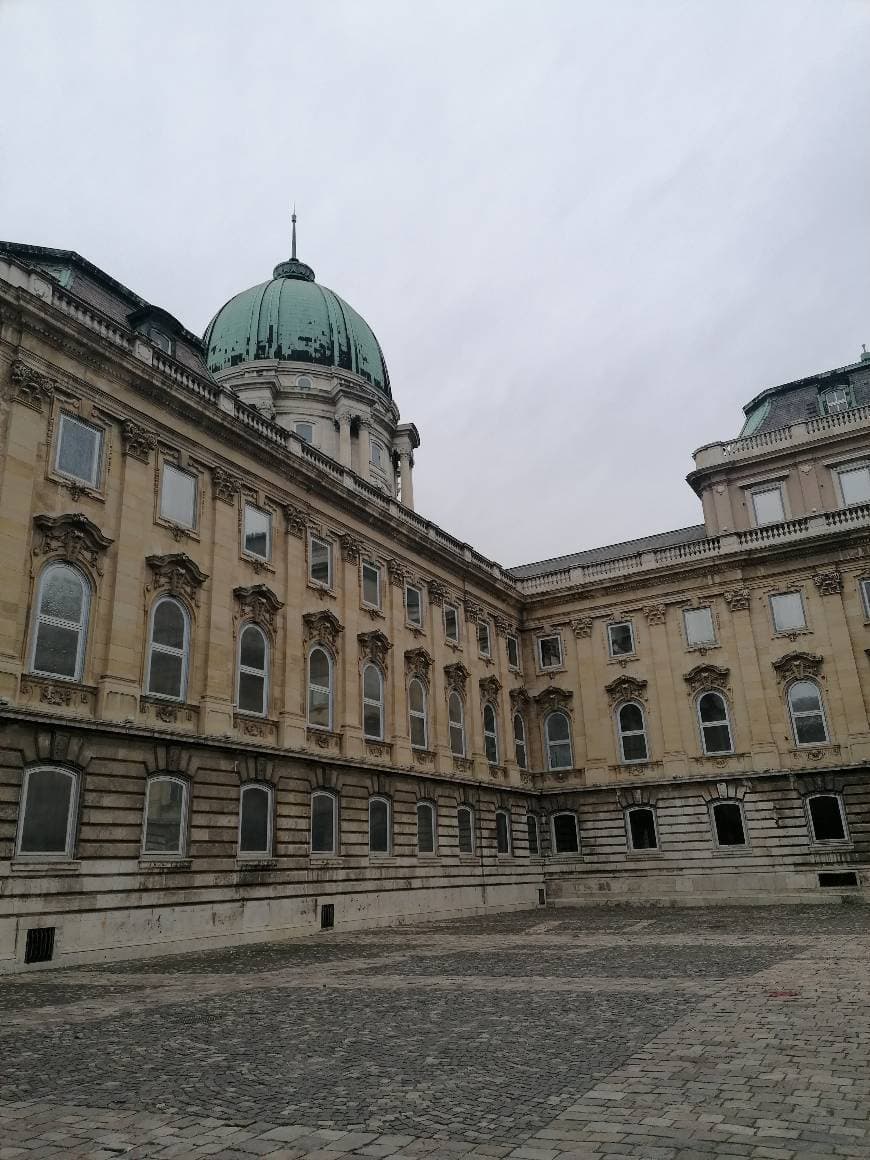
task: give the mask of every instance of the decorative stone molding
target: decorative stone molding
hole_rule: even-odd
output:
[[[531,698],[527,690],[523,686],[509,690],[509,695],[511,710],[512,714],[518,712],[525,713],[531,708]]]
[[[403,587],[407,579],[407,570],[402,562],[394,558],[390,558],[387,562],[387,566],[388,576],[390,584],[399,587]]]
[[[147,556],[146,561],[152,573],[151,583],[146,586],[146,591],[166,591],[172,595],[185,597],[193,606],[198,604],[199,590],[208,577],[188,555],[182,552]]]
[[[729,780],[716,783],[701,789],[701,796],[706,804],[718,801],[743,801],[750,788],[749,782],[734,780]]]
[[[842,575],[838,570],[834,569],[814,574],[813,580],[821,596],[842,594],[843,584]]]
[[[23,698],[32,698],[38,694],[39,702],[48,706],[70,708],[75,705],[91,707],[95,699],[96,688],[75,682],[57,681],[51,678],[40,677],[25,673],[20,680],[20,692]]]
[[[73,563],[85,564],[98,575],[102,575],[101,557],[114,541],[104,535],[96,525],[82,513],[69,513],[58,516],[36,515],[33,521],[38,534],[32,552],[36,557],[53,555]]]
[[[157,438],[155,433],[149,429],[131,420],[126,420],[122,426],[123,454],[148,464],[150,459],[150,453],[157,447]]]
[[[332,649],[336,649],[340,635],[344,630],[338,618],[330,610],[326,609],[316,612],[303,613],[304,639],[305,644],[316,641],[327,643]]]
[[[498,636],[503,637],[510,635],[517,635],[517,630],[516,625],[501,615],[497,615],[493,617],[494,626]]]
[[[540,712],[547,713],[557,710],[563,710],[570,713],[573,694],[570,690],[567,690],[551,685],[533,697],[535,704]]]
[[[665,623],[666,619],[666,606],[662,604],[647,605],[642,609],[643,613],[649,625],[660,625]]]
[[[444,667],[444,671],[448,690],[452,689],[464,695],[469,674],[469,672],[461,662],[455,662]]]
[[[57,387],[57,382],[48,376],[29,367],[19,360],[12,362],[10,379],[15,391],[15,399],[39,413],[43,411],[44,404],[51,401]]]
[[[340,733],[323,729],[319,729],[308,727],[306,730],[306,740],[315,747],[322,750],[328,750],[339,753],[341,752],[342,744],[342,736]]]
[[[427,587],[429,603],[434,606],[442,606],[447,598],[448,592],[446,586],[437,580],[431,580],[427,582]]]
[[[648,681],[623,674],[606,685],[605,688],[611,707],[622,701],[633,700],[645,700]]]
[[[408,677],[416,677],[428,684],[433,658],[424,648],[414,648],[404,652],[405,671]]]
[[[309,512],[303,508],[288,503],[284,508],[287,532],[297,538],[304,538],[311,521]]]
[[[473,760],[467,758],[454,755],[452,759],[454,771],[460,773],[468,773],[472,772],[474,767]]]
[[[479,685],[482,699],[496,701],[500,692],[502,687],[501,683],[496,676],[491,675],[486,677],[480,678]]]
[[[274,633],[277,612],[283,607],[283,603],[271,589],[263,583],[254,585],[237,587],[233,590],[238,606],[238,621],[250,620],[267,629],[270,633]]]
[[[800,774],[795,787],[802,797],[807,797],[813,794],[822,793],[842,793],[847,780],[841,773],[821,772],[812,774]]]
[[[580,638],[586,638],[591,637],[594,623],[592,617],[579,617],[572,620],[570,624],[575,637]]]
[[[502,779],[507,780],[508,774],[506,767],[499,765],[492,764],[488,766],[490,775],[494,779]]]
[[[364,547],[361,541],[348,533],[339,536],[342,558],[346,563],[355,564],[359,563]]]
[[[778,681],[784,683],[794,680],[813,678],[820,676],[824,661],[822,656],[802,651],[792,651],[772,662]]]
[[[648,787],[627,787],[616,789],[616,800],[620,809],[625,810],[637,806],[642,806],[654,808],[657,799]]]
[[[467,598],[464,601],[465,620],[470,623],[479,621],[485,618],[485,613],[482,607],[476,602]]]
[[[731,612],[742,611],[748,611],[750,607],[751,596],[751,592],[749,588],[744,587],[736,589],[725,591],[723,597]]]
[[[241,480],[230,472],[220,467],[213,467],[212,472],[212,484],[215,497],[219,500],[229,505],[233,505],[241,490]]]
[[[366,744],[366,753],[368,757],[379,759],[381,760],[385,758],[389,760],[392,752],[392,743],[367,741]]]
[[[701,664],[694,667],[684,675],[684,679],[688,685],[690,692],[694,695],[705,691],[726,689],[729,681],[730,671],[727,667],[722,667],[710,664]]]
[[[795,761],[819,762],[826,758],[829,760],[835,760],[840,756],[842,747],[838,744],[830,744],[809,748],[794,749],[789,751],[790,757]]]
[[[388,654],[392,647],[391,643],[384,633],[376,629],[363,633],[359,633],[357,637],[360,648],[360,659],[369,659],[380,665],[386,671]]]
[[[435,755],[434,751],[416,748],[412,748],[412,759],[419,764],[429,766],[434,765]]]

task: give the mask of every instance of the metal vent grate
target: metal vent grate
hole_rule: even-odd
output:
[[[26,936],[25,959],[25,964],[50,961],[53,957],[56,927],[45,927],[43,928],[31,928],[27,930]]]
[[[335,905],[330,903],[321,905],[321,929],[330,929],[334,927],[335,919]]]
[[[855,887],[859,885],[858,880],[857,873],[853,871],[843,871],[841,872],[818,872],[818,878],[819,886],[835,888],[840,887]]]

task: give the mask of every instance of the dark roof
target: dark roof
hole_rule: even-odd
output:
[[[768,431],[816,417],[820,415],[819,393],[837,386],[850,387],[853,405],[862,406],[870,403],[870,360],[863,358],[854,363],[766,389],[757,395],[743,407],[747,421],[763,407],[764,417],[751,426],[751,434]]]
[[[661,549],[705,539],[707,535],[704,523],[684,528],[605,546],[507,569],[509,575],[518,580],[542,575],[576,566],[610,561],[648,550]]]

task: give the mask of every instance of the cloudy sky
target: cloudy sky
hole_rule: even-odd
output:
[[[743,403],[767,386],[855,360],[870,332],[870,1],[658,0],[460,0],[332,0],[327,4],[281,0],[0,0],[4,106],[0,119],[0,237],[75,249],[199,333],[225,298],[263,279],[288,252],[288,205],[295,198],[300,216],[300,257],[368,319],[384,347],[398,406],[422,431],[416,476],[417,509],[504,564],[520,563],[699,521],[699,505],[684,481],[694,447],[737,433]]]

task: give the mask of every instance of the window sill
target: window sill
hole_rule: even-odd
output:
[[[257,573],[265,571],[275,574],[276,570],[274,565],[271,560],[248,553],[244,552],[240,553],[241,560],[251,565]]]
[[[181,857],[173,858],[169,856],[164,857],[154,856],[142,856],[139,860],[139,867],[141,872],[181,872],[190,871],[193,862],[190,857]]]
[[[165,519],[158,516],[155,521],[157,525],[169,531],[173,538],[178,542],[186,538],[198,541],[200,537],[197,529],[188,527]]]
[[[45,877],[75,875],[81,873],[81,862],[60,855],[54,858],[50,855],[41,856],[35,855],[17,855],[10,861],[10,872],[14,875],[30,877]]]
[[[638,653],[631,653],[618,656],[609,656],[607,663],[610,664],[615,664],[624,665],[630,662],[636,661],[640,659]]]
[[[560,666],[553,666],[545,668],[541,667],[537,667],[536,671],[536,675],[543,677],[549,677],[558,674],[567,672],[567,668],[564,664]],[[510,670],[514,672],[518,670]]]
[[[722,647],[719,641],[696,644],[686,644],[686,652],[704,655],[708,652]]]
[[[811,840],[810,845],[811,849],[817,852],[838,852],[852,850],[854,849],[854,843],[852,839],[832,839],[828,840]]]
[[[787,639],[794,642],[800,636],[811,635],[814,630],[806,628],[796,629],[774,630],[772,634],[772,639]]]
[[[84,496],[102,503],[106,502],[105,492],[101,489],[74,477],[64,475],[58,472],[50,472],[47,477],[54,483],[69,490],[74,501]]]
[[[748,843],[742,845],[724,846],[716,845],[714,848],[714,853],[726,856],[731,856],[752,853]]]

